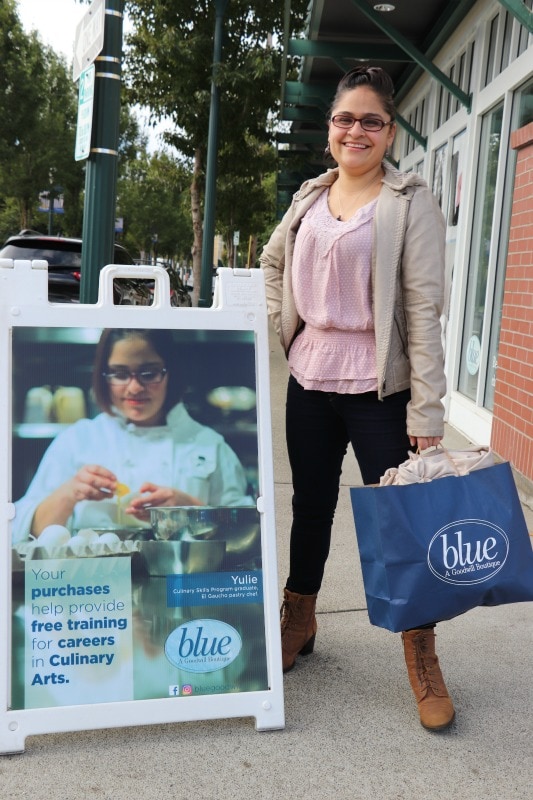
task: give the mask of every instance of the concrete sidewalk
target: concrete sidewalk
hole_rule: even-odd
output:
[[[352,455],[346,461],[330,559],[318,606],[319,628],[314,654],[298,661],[293,671],[285,676],[285,730],[256,733],[252,719],[226,720],[29,737],[24,755],[0,757],[0,797],[4,800],[77,800],[89,798],[112,800],[146,800],[168,798],[176,800],[385,800],[531,800],[533,794],[533,627],[531,603],[476,610],[438,627],[438,650],[446,679],[457,710],[457,720],[449,731],[431,735],[420,726],[416,706],[407,680],[399,635],[370,626],[366,613],[348,487],[361,481]],[[286,575],[291,492],[290,475],[284,444],[284,402],[287,368],[278,343],[271,337],[271,385],[280,589]],[[444,442],[450,446],[466,447],[466,440],[449,428]],[[529,530],[533,530],[533,513],[526,508]]]

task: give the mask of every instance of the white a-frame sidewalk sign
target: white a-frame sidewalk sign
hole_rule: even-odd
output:
[[[24,752],[26,736],[54,732],[235,717],[255,717],[257,730],[284,728],[284,713],[276,565],[267,326],[263,276],[260,270],[218,270],[213,308],[171,308],[168,274],[158,268],[108,266],[101,272],[99,301],[96,305],[49,304],[46,262],[2,260],[0,264],[0,566],[0,754]],[[113,280],[122,277],[155,280],[152,306],[113,305]]]

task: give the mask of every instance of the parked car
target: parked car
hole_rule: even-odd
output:
[[[82,240],[73,238],[52,237],[32,232],[23,232],[18,235],[9,237],[0,250],[0,258],[21,259],[29,260],[40,259],[48,261],[48,296],[50,302],[79,302],[81,274],[81,258]],[[114,263],[118,264],[133,265],[134,261],[126,249],[120,245],[114,244]],[[132,290],[126,286],[130,281],[120,281],[115,290],[115,302],[121,302],[122,298]]]

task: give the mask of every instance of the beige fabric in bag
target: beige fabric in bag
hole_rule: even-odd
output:
[[[410,453],[409,458],[398,467],[388,469],[380,480],[379,486],[396,485],[403,485],[415,483],[428,482],[437,478],[449,476],[463,476],[473,471],[492,466],[495,462],[492,450],[488,447],[476,447],[465,450],[449,450],[440,446],[434,450],[422,453]]]

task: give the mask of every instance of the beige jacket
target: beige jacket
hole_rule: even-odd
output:
[[[373,286],[373,308],[376,337],[378,392],[380,398],[405,389],[411,388],[411,399],[407,411],[407,430],[410,435],[421,437],[442,436],[444,431],[442,398],[446,391],[440,321],[444,297],[445,232],[443,216],[436,200],[423,180],[415,173],[399,173],[387,162],[383,162],[385,174],[374,217],[372,278]],[[291,205],[265,247],[260,260],[265,273],[266,294],[270,318],[286,353],[304,323],[297,313],[292,290],[292,260],[296,235],[302,218],[321,192],[328,189],[339,176],[336,168],[302,184],[295,194]]]

